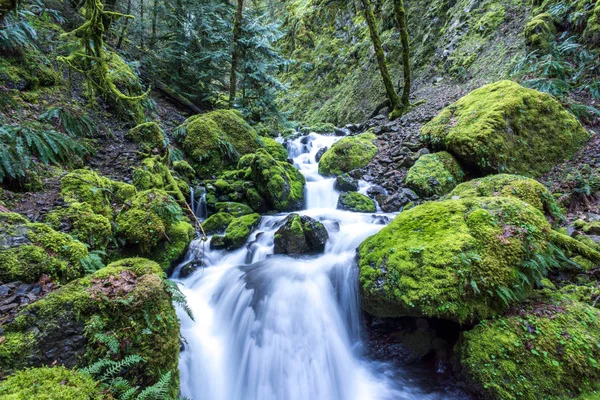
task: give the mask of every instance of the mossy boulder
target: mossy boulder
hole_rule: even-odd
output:
[[[487,197],[429,202],[403,212],[388,226],[363,242],[359,248],[360,283],[363,296],[363,306],[366,311],[380,317],[424,316],[448,319],[459,322],[476,321],[497,315],[527,296],[536,282],[543,278],[550,266],[557,265],[562,258],[555,247],[571,251],[580,251],[578,241],[553,231],[542,213],[519,199],[506,197]]]
[[[338,199],[337,208],[343,210],[355,212],[366,213],[373,213],[377,210],[375,201],[364,195],[360,193],[356,192],[347,192],[345,193],[341,193]]]
[[[372,132],[365,132],[365,133],[344,138],[335,143],[324,153],[319,162],[319,174],[326,176],[340,175],[365,166],[374,158],[378,150],[373,141],[377,138]]]
[[[66,283],[83,275],[84,269],[81,261],[88,256],[88,251],[85,245],[66,234],[58,232],[47,225],[40,223],[31,223],[26,219],[18,214],[10,213],[0,213],[0,282],[21,281],[27,283],[37,282],[44,273],[59,283]]]
[[[527,203],[549,216],[555,221],[560,221],[564,220],[564,215],[551,193],[540,183],[533,179],[524,176],[503,174],[497,174],[473,180],[460,184],[447,196],[448,198],[489,197],[497,196],[504,197],[512,197],[517,198]]]
[[[165,270],[169,268],[171,263],[179,259],[193,238],[193,228],[188,222],[184,221],[183,213],[180,207],[169,194],[160,190],[148,190],[139,193],[128,201],[126,208],[120,212],[116,219],[119,237],[125,240],[127,246],[125,250],[125,254],[133,252],[148,256],[159,262]]]
[[[206,234],[211,234],[224,232],[227,227],[232,221],[235,217],[229,213],[223,212],[219,212],[212,215],[203,222],[202,225]]]
[[[187,161],[183,160],[178,160],[180,161],[174,161],[173,164],[173,168],[176,173],[180,176],[188,181],[190,181],[195,178],[196,173],[194,169]]]
[[[527,46],[532,50],[538,50],[544,52],[548,50],[550,42],[553,40],[556,34],[556,29],[551,15],[547,13],[542,13],[531,19],[525,26],[524,31],[524,35]]]
[[[56,230],[61,230],[69,232],[75,238],[87,244],[94,249],[104,249],[108,244],[113,235],[111,220],[103,215],[94,213],[91,206],[87,203],[74,202],[65,207],[58,208],[48,213],[45,219],[46,223]]]
[[[146,123],[140,124],[130,130],[126,133],[126,137],[136,143],[141,151],[147,153],[155,149],[162,153],[167,149],[167,140],[160,126],[155,122],[148,122]]]
[[[231,250],[240,248],[244,246],[253,230],[259,225],[261,218],[260,214],[251,214],[236,218],[235,217],[232,221],[226,228],[224,236],[214,236],[211,240],[211,248],[220,249],[226,249]]]
[[[510,173],[536,177],[546,172],[555,165],[568,158],[588,140],[590,136],[573,115],[566,110],[548,94],[525,88],[514,82],[505,80],[490,84],[473,91],[445,109],[431,121],[422,127],[421,134],[422,140],[432,148],[449,151],[460,161],[475,168],[481,173]]]
[[[600,2],[596,1],[595,5],[593,10],[588,18],[587,24],[583,35],[587,42],[597,47],[600,46]]]
[[[240,217],[246,215],[252,214],[255,212],[248,205],[240,203],[232,202],[220,202],[215,204],[215,209],[217,213],[225,213],[230,214],[235,217]]]
[[[177,201],[181,204],[186,203],[186,197],[190,192],[190,188],[184,180],[177,177],[169,168],[164,159],[158,156],[145,158],[141,163],[140,166],[134,169],[132,175],[133,183],[138,190],[158,189],[167,191]]]
[[[89,375],[80,371],[72,370],[60,366],[56,367],[29,368],[18,372],[10,376],[4,381],[0,383],[0,398],[7,400],[24,400],[28,399],[45,400],[103,400],[107,398],[106,394],[100,389],[99,382],[96,381]]]
[[[243,118],[239,112],[232,110],[220,110],[194,116],[185,121],[182,126],[185,130],[186,134],[183,144],[183,149],[192,165],[196,170],[199,176],[203,178],[209,178],[223,169],[231,165],[236,165],[242,155],[254,152],[261,147],[261,143],[255,131]]]
[[[261,137],[260,140],[263,146],[267,151],[275,160],[279,161],[286,162],[288,158],[288,153],[284,146],[275,140],[269,137]]]
[[[129,355],[140,355],[146,361],[123,370],[123,377],[142,388],[154,384],[165,372],[170,372],[172,377],[169,387],[169,396],[175,396],[178,392],[179,323],[160,267],[157,263],[144,259],[134,258],[120,260],[85,277],[71,282],[21,310],[13,321],[3,326],[2,339],[0,343],[0,370],[4,373],[31,366],[63,365],[69,368],[84,367],[106,358],[118,361]]]
[[[502,399],[513,399],[517,397],[528,400],[573,398],[582,393],[598,390],[600,371],[596,361],[600,359],[600,348],[597,343],[600,332],[600,311],[580,302],[559,298],[527,303],[514,312],[496,320],[484,321],[472,330],[464,333],[464,338],[457,346],[457,353],[464,372],[487,398]],[[592,398],[583,395],[582,399]]]
[[[586,234],[600,236],[600,221],[595,221],[587,222],[581,219],[574,221],[573,226],[577,229],[578,229],[582,231]]]
[[[268,202],[272,209],[279,211],[292,211],[301,209],[304,205],[305,200],[304,196],[305,182],[304,176],[292,165],[286,162],[282,162],[275,160],[265,149],[259,149],[256,153],[251,164],[251,177],[259,194]]]
[[[464,173],[461,167],[453,156],[447,152],[444,151],[436,153],[422,155],[409,170],[406,176],[406,185],[422,197],[440,196],[448,193],[459,183],[463,181],[464,177]]]
[[[274,241],[274,254],[287,254],[292,255],[324,252],[326,243],[329,238],[329,234],[323,224],[316,220],[307,216],[303,216],[294,213],[285,218],[281,227],[275,232]]]
[[[358,191],[359,187],[358,181],[347,174],[343,174],[336,177],[334,185],[334,189],[335,189],[341,192],[353,192]]]

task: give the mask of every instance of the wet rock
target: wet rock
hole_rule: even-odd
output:
[[[373,185],[367,189],[367,195],[373,199],[374,199],[378,198],[376,197],[382,195],[387,195],[387,193],[386,189],[381,186],[377,185]]]
[[[354,192],[358,191],[358,181],[347,174],[342,174],[336,178],[334,186],[335,189],[341,192]]]
[[[320,149],[319,149],[316,154],[315,157],[315,161],[318,163],[323,155],[328,149],[328,147],[324,147]]]
[[[384,195],[378,195],[376,198],[383,212],[395,212],[400,211],[403,207],[412,202],[418,199],[419,197],[415,192],[407,188],[402,188],[401,190],[394,194],[390,196]]]
[[[344,128],[335,128],[334,131],[335,136],[346,136],[350,135],[351,132],[348,129]]]
[[[274,242],[275,246],[274,251],[275,254],[290,254],[288,255],[315,253],[323,253],[326,243],[329,238],[329,234],[323,224],[307,216],[301,216],[295,213],[290,215],[283,221],[283,225],[276,231]]]

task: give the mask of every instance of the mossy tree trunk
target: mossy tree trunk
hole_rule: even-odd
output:
[[[235,16],[233,31],[233,47],[231,67],[230,80],[230,87],[229,104],[230,108],[233,108],[235,102],[237,82],[237,77],[236,72],[238,67],[240,54],[239,44],[239,40],[241,35],[241,27],[243,16],[243,12],[244,0],[237,0],[237,8]]]
[[[393,0],[396,24],[400,34],[402,49],[404,83],[403,92],[401,97],[402,111],[407,112],[410,106],[410,101],[409,99],[411,87],[410,53],[408,29],[407,30],[406,15],[404,5],[404,0]]]
[[[0,22],[2,22],[6,15],[10,12],[16,9],[17,4],[17,0],[0,0]]]
[[[394,119],[402,115],[402,105],[401,100],[396,91],[388,69],[384,52],[380,36],[378,32],[373,8],[370,0],[361,0],[364,8],[365,16],[369,29],[372,42],[385,89],[392,111],[390,114],[390,119]]]
[[[126,21],[124,22],[122,30],[116,46],[117,49],[120,49],[125,36],[125,34],[130,23],[130,19],[126,19]],[[129,15],[131,14],[132,2],[132,0],[128,0],[126,14]]]

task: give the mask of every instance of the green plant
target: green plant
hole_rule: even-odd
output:
[[[181,291],[179,287],[176,282],[169,280],[165,280],[165,288],[167,292],[171,295],[172,301],[183,309],[190,318],[190,319],[194,320],[193,313],[191,309],[187,303],[187,300],[185,296]]]
[[[89,251],[88,256],[80,261],[83,267],[86,274],[89,274],[97,271],[105,266],[101,258],[106,256],[106,252],[99,250],[95,250],[93,251]]]
[[[20,54],[24,48],[35,45],[33,43],[37,37],[36,29],[25,19],[33,14],[29,11],[24,9],[19,9],[16,15],[13,13],[9,13],[0,23],[0,53],[9,54]]]
[[[7,178],[20,181],[27,177],[34,165],[36,160],[45,165],[64,163],[68,164],[89,154],[89,150],[74,138],[70,136],[36,124],[27,126],[7,125],[0,125],[0,182]]]
[[[93,137],[99,132],[93,121],[84,112],[69,109],[65,107],[51,107],[38,117],[38,120],[49,123],[53,123],[57,129],[62,129],[69,135],[73,137]]]

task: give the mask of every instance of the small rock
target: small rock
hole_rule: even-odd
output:
[[[354,192],[358,191],[358,181],[347,174],[342,174],[336,178],[334,185],[335,189],[341,192]]]

